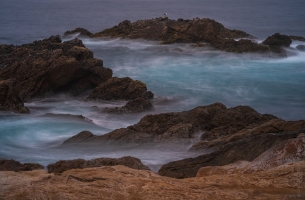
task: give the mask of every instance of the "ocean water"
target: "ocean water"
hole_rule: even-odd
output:
[[[253,54],[238,54],[194,48],[187,44],[160,45],[156,42],[139,40],[103,39],[83,39],[84,45],[94,52],[94,56],[103,60],[105,66],[113,70],[114,76],[123,77],[127,76],[145,82],[149,90],[155,93],[154,105],[155,110],[147,113],[118,115],[101,113],[102,108],[125,105],[124,101],[110,101],[96,102],[86,101],[82,98],[72,98],[65,96],[58,96],[47,99],[37,99],[25,104],[32,110],[30,115],[22,115],[6,112],[0,112],[0,158],[14,159],[24,162],[36,162],[46,165],[61,159],[112,157],[131,155],[139,158],[156,171],[162,164],[183,158],[197,156],[186,151],[189,146],[151,147],[144,150],[140,147],[118,147],[112,148],[96,147],[63,148],[61,145],[64,140],[84,130],[88,130],[99,136],[117,128],[126,127],[137,122],[147,114],[188,110],[200,105],[207,105],[218,101],[229,107],[240,105],[249,105],[259,112],[272,114],[286,120],[296,120],[305,119],[305,52],[297,51],[295,47],[303,42],[293,41],[291,47],[286,49],[289,56],[285,58],[277,58]],[[259,0],[253,1],[233,0],[229,1],[223,0],[193,0],[189,1],[177,0],[119,0],[86,0],[2,0],[0,6],[0,44],[17,44],[27,43],[57,34],[62,35],[65,31],[80,27],[96,32],[113,26],[126,19],[133,20],[160,17],[166,12],[171,19],[183,18],[187,19],[208,17],[214,19],[229,28],[243,30],[257,37],[258,42],[277,32],[305,37],[305,2],[301,0],[288,1],[280,0]]]

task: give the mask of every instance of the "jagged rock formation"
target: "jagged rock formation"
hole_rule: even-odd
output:
[[[83,159],[67,160],[62,160],[52,164],[47,165],[48,171],[50,173],[61,173],[68,170],[73,169],[79,169],[95,167],[108,166],[123,165],[129,167],[133,169],[146,170],[150,170],[147,166],[143,165],[140,159],[129,156],[125,156],[127,157],[117,158],[100,158],[89,160],[87,161]]]
[[[66,31],[64,34],[64,36],[68,36],[72,34],[80,34],[77,36],[84,37],[89,37],[94,34],[89,31],[83,28],[77,28],[75,29],[70,31]]]
[[[122,166],[91,168],[68,170],[59,175],[50,174],[42,170],[38,170],[31,172],[0,172],[0,177],[6,177],[0,179],[0,197],[4,199],[71,199],[103,199],[107,200],[120,199],[141,199],[145,200],[158,199],[163,199],[167,200],[172,199],[199,199],[206,200],[213,199],[217,200],[230,199],[276,199],[280,200],[291,199],[305,199],[305,193],[304,188],[305,182],[300,179],[305,176],[305,161],[297,163],[293,163],[265,171],[250,173],[252,174],[224,175],[215,175],[185,179],[180,180],[167,177],[163,177],[147,170],[136,170]]]
[[[273,46],[282,46],[289,47],[292,42],[291,38],[290,37],[286,35],[282,35],[278,33],[277,33],[273,35],[268,37],[267,39],[262,42],[263,44]]]
[[[152,92],[148,91],[147,90],[146,84],[140,81],[136,80],[132,80],[132,79],[128,77],[120,78],[116,77],[112,77],[97,87],[89,94],[88,99],[92,99],[97,100],[97,99],[104,100],[130,100],[142,97],[147,98],[145,97],[152,98],[153,98],[153,96]]]
[[[206,166],[220,166],[229,164],[241,160],[252,161],[262,154],[262,153],[286,140],[297,137],[301,133],[305,132],[305,121],[287,122],[279,119],[275,119],[253,128],[249,127],[231,135],[226,136],[207,141],[202,141],[194,145],[190,150],[200,150],[205,151],[208,149],[214,150],[214,152],[196,157],[197,158],[190,158],[177,161],[171,162],[162,166],[158,173],[161,175],[178,178],[194,177],[200,168]]]
[[[85,140],[84,143],[97,142],[105,142],[114,144],[117,143],[160,143],[165,142],[184,143],[188,143],[194,139],[196,133],[203,131],[205,132],[202,137],[203,140],[210,140],[228,135],[230,135],[243,129],[250,125],[257,126],[276,117],[271,115],[266,115],[260,114],[248,106],[240,106],[227,109],[226,106],[220,103],[216,103],[206,106],[200,106],[189,111],[173,113],[167,113],[152,115],[148,115],[142,118],[139,123],[128,127],[115,130],[107,134],[100,136],[93,136]],[[72,142],[72,138],[68,140]]]
[[[4,80],[7,86],[9,81],[15,90],[9,93],[14,93],[14,98],[19,100],[26,101],[36,97],[46,97],[58,93],[68,93],[75,96],[94,88],[112,76],[112,70],[107,68],[103,67],[103,61],[92,57],[93,53],[84,46],[81,40],[76,39],[62,43],[59,36],[51,36],[50,38],[19,46],[7,45],[0,45],[0,80],[3,86]],[[20,101],[11,101],[12,95],[6,95],[9,97],[4,104],[2,102],[1,107],[5,107],[11,110],[20,111]],[[5,93],[4,89],[1,87],[2,94]],[[8,101],[14,102],[8,106]]]
[[[26,163],[22,164],[19,162],[14,160],[0,159],[0,171],[17,171],[15,172],[24,171],[30,171],[40,169],[44,169],[44,166],[40,165],[41,164],[31,163]]]

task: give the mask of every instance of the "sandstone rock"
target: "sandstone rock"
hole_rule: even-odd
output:
[[[98,100],[96,99],[107,100],[130,100],[138,98],[148,96],[146,97],[151,97],[151,93],[150,91],[147,95],[147,89],[146,84],[140,81],[136,80],[132,80],[132,79],[128,77],[121,78],[115,77],[113,77],[108,79],[108,80],[96,87],[88,97],[88,99],[93,99]]]
[[[76,169],[69,170],[64,172],[60,175],[49,174],[42,170],[38,170],[30,172],[0,172],[0,177],[6,177],[0,179],[0,197],[4,199],[89,199],[103,199],[107,200],[120,199],[141,199],[145,200],[158,199],[163,199],[167,200],[172,199],[200,199],[204,200],[213,199],[217,200],[230,199],[276,199],[280,200],[289,199],[304,199],[305,195],[304,187],[305,183],[301,178],[305,176],[305,162],[299,162],[265,171],[248,174],[228,175],[216,175],[201,177],[197,177],[180,180],[167,177],[162,177],[148,170],[137,170],[122,166]]]
[[[80,34],[77,36],[85,37],[89,37],[93,34],[91,32],[83,28],[77,28],[75,29],[70,31],[66,31],[64,34],[64,36],[67,36],[73,34]]]
[[[260,127],[249,130],[246,129],[234,134],[228,138],[223,138],[223,141],[217,140],[219,142],[212,141],[209,147],[202,148],[203,151],[214,151],[214,152],[199,156],[195,158],[190,158],[177,161],[171,162],[162,166],[158,173],[158,174],[175,178],[183,178],[194,177],[200,168],[206,166],[220,166],[229,164],[241,160],[252,161],[269,149],[289,139],[297,137],[300,133],[304,132],[305,126],[305,121],[295,122],[286,122],[281,119],[282,123],[276,124],[273,119],[273,123],[267,122]]]
[[[297,48],[300,52],[301,51],[305,52],[305,45],[300,45],[296,46],[296,50]]]
[[[128,156],[120,158],[100,158],[89,160],[87,161],[82,159],[68,160],[62,160],[52,164],[47,165],[48,171],[50,173],[61,173],[68,170],[73,169],[79,169],[95,167],[108,166],[122,165],[135,169],[146,170],[150,170],[147,166],[143,165],[140,159]]]
[[[231,174],[248,173],[252,173],[260,171],[266,171],[280,166],[285,165],[292,163],[303,161],[305,160],[305,137],[297,137],[299,138],[291,139],[287,140],[269,149],[262,154],[251,162],[240,161],[232,164],[223,166],[207,167],[203,167],[199,169],[197,173],[197,177],[203,177],[208,175],[212,175],[219,174],[217,175]]]
[[[29,113],[29,109],[26,107],[24,107],[24,104],[22,100],[19,96],[17,91],[15,89],[16,81],[12,79],[7,79],[9,80],[0,81],[0,110],[7,111],[13,111],[21,113]]]
[[[205,140],[210,140],[235,133],[245,128],[250,125],[254,126],[259,125],[276,117],[269,115],[264,115],[260,114],[248,106],[240,106],[227,109],[222,103],[217,103],[206,106],[200,106],[189,111],[173,113],[167,113],[152,115],[147,115],[141,119],[139,123],[125,128],[118,129],[104,135],[88,138],[84,143],[96,142],[119,143],[153,143],[172,142],[176,143],[178,141],[185,143],[189,143],[193,142],[196,133],[203,131],[205,132],[201,138]]]
[[[14,160],[0,159],[0,171],[17,171],[15,172],[22,171],[30,171],[40,169],[44,169],[44,166],[40,165],[41,164],[31,163],[26,163],[22,164],[19,162]]]
[[[76,39],[62,43],[59,36],[51,36],[50,38],[19,46],[5,45],[0,45],[0,80],[4,80],[13,79],[17,80],[14,88],[18,96],[25,101],[35,97],[43,97],[50,96],[57,93],[67,93],[73,95],[77,95],[94,88],[101,83],[105,81],[112,76],[112,70],[104,67],[101,60],[93,58],[93,53],[86,48],[80,40]]]
[[[128,101],[125,106],[121,107],[109,108],[104,109],[103,113],[104,112],[109,113],[130,113],[141,112],[146,111],[153,110],[153,106],[149,100],[141,97]]]
[[[278,33],[277,33],[273,35],[268,37],[265,41],[262,42],[263,44],[273,46],[282,46],[289,47],[292,42],[292,41],[290,37],[286,35],[282,35]]]

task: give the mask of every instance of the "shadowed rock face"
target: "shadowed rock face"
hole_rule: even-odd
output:
[[[305,121],[287,122],[280,120],[272,120],[254,128],[247,128],[229,136],[205,142],[203,141],[196,144],[191,148],[193,150],[199,146],[204,150],[211,148],[215,150],[214,152],[194,158],[192,158],[171,162],[162,166],[158,173],[161,175],[177,178],[181,178],[194,177],[200,168],[206,166],[219,166],[226,165],[241,160],[252,161],[269,149],[288,139],[295,138],[301,133],[305,131]]]
[[[278,33],[277,33],[273,35],[268,37],[264,42],[263,40],[263,44],[273,46],[282,46],[289,47],[292,42],[291,38],[290,37],[286,35],[282,35]]]
[[[44,167],[42,165],[34,163],[26,163],[22,164],[19,162],[14,160],[0,159],[0,171],[17,171],[15,172],[22,171],[30,171],[40,169],[44,169]]]
[[[241,161],[228,165],[222,166],[208,167],[204,167],[200,168],[197,174],[197,177],[202,177],[210,175],[214,175],[237,174],[242,173],[246,174],[269,170],[273,168],[278,167],[282,165],[286,165],[291,163],[303,161],[305,160],[305,134],[300,134],[298,138],[290,139],[276,145],[266,151],[254,160],[251,162]]]
[[[76,39],[62,43],[59,36],[51,36],[50,38],[19,46],[7,45],[0,45],[0,81],[9,80],[7,79],[15,80],[14,90],[15,90],[18,97],[25,101],[35,97],[43,97],[50,96],[57,93],[67,93],[75,96],[94,88],[112,76],[112,70],[107,68],[103,67],[103,61],[98,59],[93,58],[93,53],[84,46],[81,40]]]
[[[100,136],[93,136],[85,140],[84,143],[97,142],[105,142],[114,144],[117,143],[160,143],[164,142],[185,143],[190,143],[194,138],[197,132],[204,131],[202,138],[204,140],[210,140],[228,135],[230,135],[243,129],[250,125],[254,126],[259,125],[276,117],[269,115],[264,115],[259,113],[247,106],[240,106],[227,109],[222,103],[216,103],[206,106],[200,106],[189,111],[151,115],[147,115],[140,120],[140,122],[132,126],[125,128],[117,129],[107,134]],[[73,142],[72,138],[68,141]]]
[[[115,77],[113,77],[108,79],[108,80],[96,87],[88,97],[88,99],[92,99],[97,100],[97,99],[106,100],[130,100],[135,99],[141,97],[145,97],[150,95],[151,91],[147,92],[147,89],[146,84],[140,81],[136,80],[132,80],[132,79],[128,77],[121,78]]]
[[[103,112],[110,113],[133,113],[147,111],[152,110],[154,109],[152,104],[149,100],[142,97],[141,97],[128,101],[125,106],[121,107],[109,108],[104,109]]]
[[[52,164],[47,165],[48,171],[50,173],[61,173],[68,170],[73,169],[79,169],[95,167],[108,166],[122,165],[135,169],[146,170],[150,170],[147,166],[143,165],[140,159],[128,156],[120,158],[100,158],[89,160],[87,161],[82,159],[68,160],[62,160]]]
[[[26,107],[24,107],[24,104],[22,100],[19,96],[18,93],[14,87],[15,87],[16,83],[16,81],[12,79],[7,79],[9,80],[0,81],[0,110],[5,111],[15,111],[21,113],[28,113],[29,111],[30,110]]]

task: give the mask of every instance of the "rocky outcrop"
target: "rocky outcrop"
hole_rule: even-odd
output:
[[[246,38],[252,38],[254,37],[243,31],[237,30],[231,30],[226,28],[221,24],[211,19],[205,18],[201,19],[195,18],[192,20],[182,20],[184,19],[173,20],[165,18],[155,18],[157,19],[145,20],[141,20],[131,23],[130,21],[126,20],[117,25],[112,28],[106,29],[104,31],[93,34],[92,37],[107,37],[118,38],[139,39],[154,40],[161,41],[161,44],[184,43],[208,43],[204,46],[212,46],[212,47],[223,51],[239,53],[247,52],[264,53],[270,53],[285,57],[286,55],[284,50],[280,47],[275,47],[275,42],[271,43],[272,46],[268,46],[254,42]],[[197,47],[203,45],[194,45]],[[244,38],[240,40],[236,40],[236,39]]]
[[[300,134],[305,131],[305,121],[287,122],[278,119],[276,120],[272,120],[254,128],[249,127],[234,134],[209,141],[202,141],[192,147],[191,150],[196,150],[200,149],[203,151],[214,151],[214,152],[196,157],[172,162],[162,166],[158,173],[161,175],[178,178],[194,177],[200,168],[206,166],[218,166],[227,165],[241,160],[252,161],[269,149],[289,139],[295,138]]]
[[[93,53],[84,46],[81,40],[76,39],[62,43],[59,36],[51,36],[50,38],[19,46],[5,45],[0,45],[0,81],[10,80],[16,84],[13,85],[17,95],[24,101],[34,98],[50,96],[57,93],[66,93],[75,96],[94,88],[111,77],[113,70],[103,67],[103,61],[98,59],[93,58]]]
[[[235,133],[245,128],[250,125],[257,126],[276,117],[271,115],[264,115],[257,112],[253,109],[247,106],[239,106],[227,109],[226,106],[220,103],[216,103],[206,106],[200,106],[189,111],[151,115],[147,115],[141,119],[139,123],[125,128],[118,129],[101,136],[94,136],[87,139],[84,143],[96,142],[109,143],[113,144],[118,143],[160,143],[164,142],[183,143],[192,143],[198,132],[204,132],[201,140],[210,140]]]
[[[301,36],[294,36],[290,35],[289,37],[293,40],[304,41],[305,43],[305,38]]]
[[[149,100],[142,97],[141,97],[131,100],[124,105],[123,107],[107,108],[104,109],[103,112],[110,113],[135,113],[140,112],[153,110],[153,106],[151,102]]]
[[[75,35],[73,34],[78,34],[78,37],[89,37],[94,34],[92,33],[86,29],[82,28],[77,28],[75,29],[70,31],[66,31],[64,34],[64,36]]]
[[[40,169],[44,169],[44,166],[40,165],[41,164],[31,163],[26,163],[22,164],[19,162],[14,160],[0,159],[0,171],[17,171],[15,172],[24,171],[30,171]]]
[[[94,137],[94,135],[89,131],[83,131],[74,136],[64,141],[63,144],[72,144],[79,143],[83,142],[92,137]]]
[[[273,35],[268,37],[267,39],[262,42],[263,44],[273,46],[282,46],[289,47],[292,42],[291,38],[290,37],[286,35],[282,35],[278,33],[277,33]]]
[[[137,99],[135,98],[150,96],[148,95],[152,92],[147,92],[147,89],[146,84],[140,81],[136,80],[132,80],[132,79],[128,77],[120,78],[116,77],[112,77],[97,87],[89,94],[88,99],[101,100],[128,100]]]
[[[296,50],[297,48],[300,52],[301,51],[305,52],[305,45],[300,45],[296,46]]]
[[[140,159],[128,156],[120,158],[100,158],[89,160],[87,161],[82,159],[68,160],[62,160],[52,164],[47,165],[48,171],[50,173],[61,173],[68,170],[73,169],[79,169],[96,167],[107,166],[123,165],[133,169],[146,170],[150,170],[147,166],[143,165]]]
[[[38,170],[31,172],[0,172],[0,177],[6,177],[0,179],[0,197],[4,199],[89,199],[103,199],[107,200],[120,199],[141,199],[145,200],[158,199],[185,199],[196,200],[200,199],[205,200],[212,199],[216,200],[231,199],[275,199],[279,200],[294,199],[305,199],[305,193],[304,189],[305,183],[302,179],[305,175],[305,162],[299,162],[273,169],[249,174],[227,175],[216,175],[192,178],[180,180],[167,177],[162,177],[150,171],[132,169],[122,166],[76,169],[65,171],[61,175],[48,174],[46,171]]]
[[[285,165],[292,163],[303,161],[305,160],[305,134],[300,134],[298,138],[292,139],[287,140],[271,148],[262,154],[257,158],[251,162],[243,161],[236,162],[229,165],[221,166],[215,166],[203,167],[199,169],[197,173],[197,177],[202,177],[210,175],[238,174],[243,173],[241,174],[245,174],[253,173],[261,171],[266,171],[280,166]]]
[[[0,110],[5,111],[13,111],[21,113],[29,113],[29,109],[26,107],[24,107],[24,103],[21,98],[20,98],[18,93],[15,88],[16,82],[16,81],[12,79],[7,79],[9,80],[5,80],[1,81],[0,79]]]

